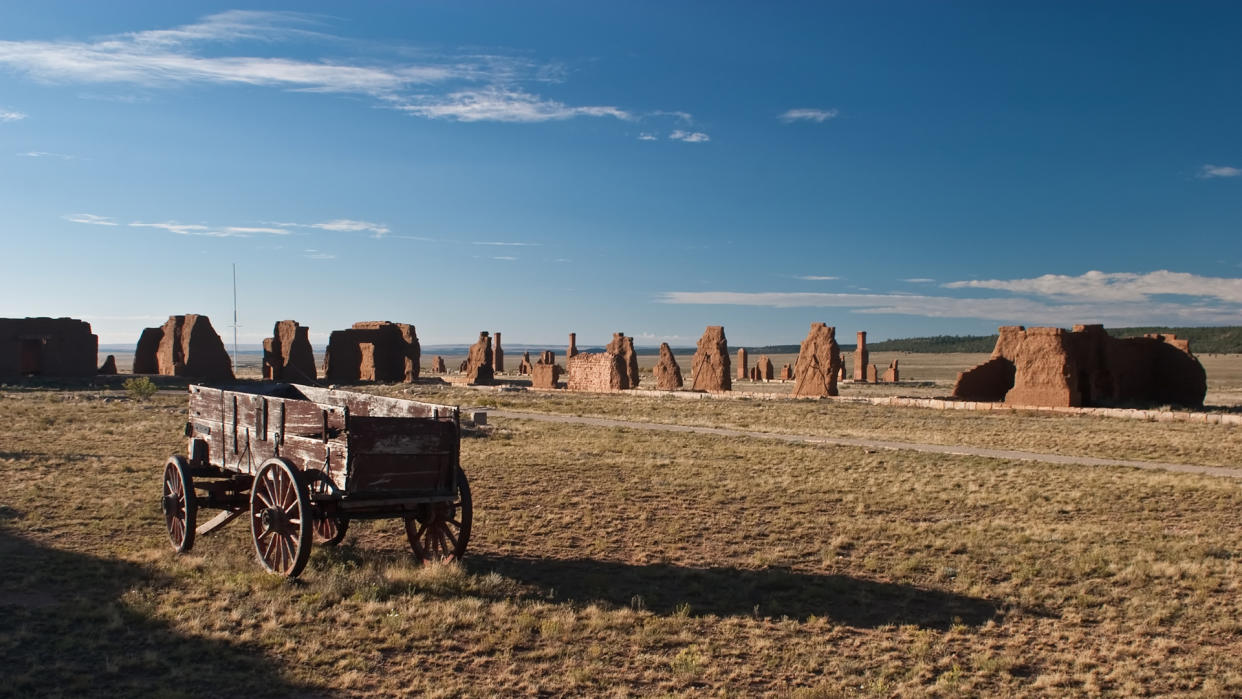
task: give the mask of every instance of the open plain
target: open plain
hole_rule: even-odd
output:
[[[143,401],[111,388],[44,385],[0,388],[0,614],[0,653],[7,695],[127,695],[386,696],[409,691],[431,696],[546,695],[755,695],[825,696],[1118,694],[1231,696],[1242,692],[1242,598],[1239,575],[1242,492],[1234,479],[1148,470],[819,445],[495,417],[464,435],[462,461],[474,491],[476,525],[465,563],[417,568],[395,523],[356,523],[340,548],[317,547],[299,582],[268,576],[256,565],[244,521],[200,539],[189,556],[170,552],[157,500],[163,460],[184,450],[185,396],[175,385]],[[1045,453],[1238,468],[1242,465],[1242,429],[1228,425],[1150,422],[1044,413],[948,411],[785,399],[681,400],[666,397],[477,390],[430,381],[354,388],[469,407],[797,434],[1014,449]],[[1239,363],[1207,357],[1211,396],[1239,394]],[[923,356],[902,357],[903,371],[941,388],[945,380]]]

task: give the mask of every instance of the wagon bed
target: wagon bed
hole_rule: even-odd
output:
[[[249,509],[257,556],[268,570],[290,576],[298,575],[304,565],[312,535],[323,544],[335,544],[343,538],[350,519],[402,517],[414,552],[422,561],[460,558],[468,541],[472,511],[467,480],[460,466],[460,410],[456,407],[294,384],[227,387],[190,385],[186,429],[188,457],[173,456],[166,464],[162,502],[171,543],[177,551],[189,551],[195,535],[208,534]],[[214,520],[195,527],[198,506],[223,510]]]

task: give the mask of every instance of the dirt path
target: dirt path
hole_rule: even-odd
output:
[[[488,409],[489,418],[512,419],[673,432],[704,434],[717,436],[773,439],[787,442],[859,447],[869,449],[907,450],[928,453],[977,456],[988,458],[1022,460],[1058,464],[1072,464],[1094,466],[1116,466],[1202,474],[1242,480],[1242,469],[1215,467],[1185,464],[1076,456],[954,445],[946,445],[777,433],[697,426],[693,426],[540,413]]]

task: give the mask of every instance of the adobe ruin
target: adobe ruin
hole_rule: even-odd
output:
[[[692,360],[693,390],[713,392],[730,391],[732,386],[729,355],[726,337],[722,326],[708,326],[697,344],[697,348]]]
[[[555,364],[555,355],[553,351],[549,350],[543,350],[541,353],[539,358],[535,364],[541,364],[550,365]]]
[[[555,363],[555,356],[552,351],[544,350],[538,360],[531,368],[532,386],[536,388],[545,388],[552,389],[559,388],[558,382],[563,372],[562,368]]]
[[[1070,332],[1061,328],[1010,326],[1001,327],[991,360],[959,375],[952,396],[966,400],[1003,402],[1009,405],[1066,407],[1103,406],[1169,405],[1201,407],[1207,390],[1205,370],[1190,350],[1188,341],[1171,336],[1153,335],[1130,338],[1113,338],[1105,332],[1102,325],[1076,325]]]
[[[893,359],[888,368],[885,372],[883,380],[889,383],[897,383],[899,380],[899,376],[898,359]]]
[[[853,379],[856,381],[873,381],[869,376],[868,365],[869,357],[869,353],[866,347],[866,331],[857,331],[857,346],[854,355],[854,374]]]
[[[679,366],[667,342],[661,344],[659,351],[659,358],[653,370],[658,390],[675,390],[683,387],[683,380]]]
[[[866,370],[866,382],[871,383],[878,383],[879,376],[878,367],[874,364],[868,364]]]
[[[100,375],[116,375],[118,372],[114,354],[108,354],[102,365],[98,368],[97,373]]]
[[[571,391],[602,392],[613,392],[623,390],[627,381],[625,361],[620,356],[607,352],[601,353],[579,353],[567,360],[567,388]]]
[[[446,365],[442,356],[438,355],[433,359],[431,371],[434,373],[442,374],[447,373]]]
[[[575,356],[579,353],[576,344],[576,333],[571,332],[569,335],[569,342],[566,357],[571,358]]]
[[[481,331],[477,342],[470,347],[466,363],[466,372],[469,385],[490,385],[494,382],[493,359],[490,337],[486,331]]]
[[[640,380],[637,358],[632,337],[626,337],[623,332],[613,333],[613,338],[606,347],[606,352],[620,356],[626,369],[626,384],[622,388],[638,388]]]
[[[285,320],[276,322],[273,329],[273,336],[263,340],[263,378],[270,380],[282,380],[306,383],[315,383],[317,376],[313,350],[308,338],[308,327],[301,326],[294,320]]]
[[[500,331],[495,331],[494,336],[493,359],[492,364],[494,373],[503,373],[504,369],[504,353],[501,344],[501,335]]]
[[[748,355],[745,348],[739,348],[737,352],[737,380],[743,380],[749,378],[750,374],[748,360]]]
[[[770,359],[765,355],[761,355],[759,359],[756,363],[756,367],[758,370],[758,378],[762,381],[772,381],[775,377],[774,366]]]
[[[838,395],[837,378],[843,370],[838,344],[835,339],[835,327],[817,322],[812,323],[807,338],[802,341],[798,358],[794,369],[795,383],[792,395],[796,397],[822,397]]]
[[[0,377],[41,376],[64,377],[87,377],[97,374],[98,337],[92,333],[90,323],[72,318],[34,317],[30,318],[0,318]]]
[[[134,373],[158,374],[168,376],[180,376],[209,381],[233,380],[232,362],[221,339],[212,326],[207,316],[195,314],[172,315],[161,328],[146,328],[140,336],[133,361]]]
[[[779,375],[780,381],[788,381],[794,379],[793,369],[790,364],[787,363],[783,365]]]
[[[355,322],[350,329],[331,331],[323,365],[323,378],[332,383],[366,381],[391,382],[413,382],[419,377],[421,351],[414,325],[384,321]]]
[[[519,364],[518,373],[521,375],[530,375],[534,369],[531,361],[529,351],[523,353],[523,358]]]

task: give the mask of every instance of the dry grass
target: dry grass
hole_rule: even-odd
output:
[[[1242,495],[1235,482],[1198,476],[1111,468],[1080,468],[799,445],[512,421],[475,432],[462,443],[476,501],[475,537],[465,566],[415,568],[396,522],[359,523],[339,549],[317,548],[302,581],[292,584],[261,574],[242,524],[201,540],[191,555],[178,557],[168,551],[156,496],[162,460],[183,448],[184,395],[161,395],[141,404],[88,392],[0,392],[0,558],[0,659],[7,672],[0,694],[30,695],[433,695],[794,694],[807,697],[848,695],[1167,694],[1238,695],[1242,690],[1238,528],[1242,521]],[[656,401],[644,407],[652,417],[698,403]],[[1083,426],[1111,433],[1114,422],[1090,421]]]

